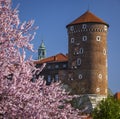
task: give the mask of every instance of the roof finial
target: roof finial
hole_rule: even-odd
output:
[[[87,11],[91,10],[90,9],[90,3],[88,3],[88,10]]]
[[[41,40],[42,38],[41,43],[43,43],[44,42],[43,38],[44,40],[43,35],[41,35]]]

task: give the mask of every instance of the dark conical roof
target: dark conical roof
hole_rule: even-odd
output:
[[[66,26],[66,27],[77,24],[84,23],[91,23],[91,22],[95,23],[99,23],[106,24],[108,27],[109,25],[101,19],[99,18],[89,11],[86,11],[85,13],[76,19],[72,22]]]

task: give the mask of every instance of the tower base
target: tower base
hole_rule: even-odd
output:
[[[84,94],[86,95],[81,95],[77,98],[73,99],[73,103],[74,101],[73,106],[73,107],[78,108],[82,111],[82,113],[90,114],[93,110],[100,102],[102,100],[108,97],[104,95],[90,94]]]

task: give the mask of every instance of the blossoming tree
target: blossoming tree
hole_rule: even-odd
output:
[[[71,96],[70,96],[62,89],[58,83],[55,83],[50,86],[46,86],[44,81],[41,77],[33,83],[31,80],[35,74],[37,70],[41,71],[44,66],[43,65],[40,69],[36,69],[32,60],[33,59],[25,59],[25,51],[26,49],[33,50],[33,46],[29,43],[34,37],[34,32],[32,35],[30,31],[34,31],[35,27],[33,27],[33,21],[23,22],[25,23],[20,23],[20,22],[17,9],[12,9],[11,4],[11,0],[0,0],[0,118],[7,119],[9,118],[14,119],[18,118],[21,119],[74,119],[79,119],[82,117],[79,115],[80,111],[78,110],[73,109],[70,104],[66,103],[65,99],[71,99]]]

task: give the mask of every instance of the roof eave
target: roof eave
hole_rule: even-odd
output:
[[[67,29],[69,26],[81,24],[92,23],[102,24],[107,25],[108,28],[109,26],[110,25],[104,22],[96,22],[92,21],[91,22],[87,22],[75,23],[71,24],[73,23],[71,23],[67,25],[66,26]]]

